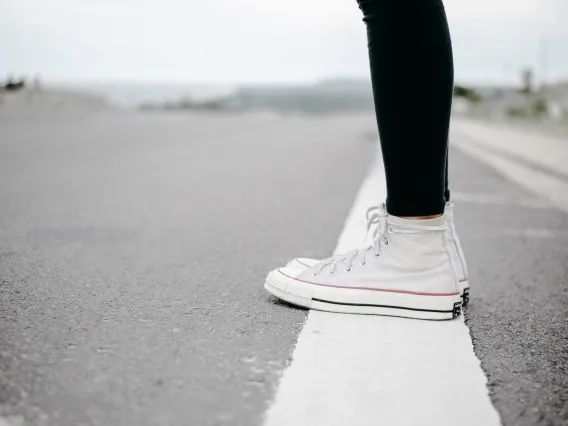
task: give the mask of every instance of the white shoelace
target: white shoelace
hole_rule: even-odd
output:
[[[383,202],[380,206],[370,206],[366,213],[367,222],[366,231],[366,236],[373,225],[377,225],[373,232],[370,244],[366,244],[361,248],[342,255],[336,255],[322,261],[313,273],[314,277],[318,275],[327,267],[329,270],[329,274],[334,275],[340,263],[344,263],[346,272],[351,272],[354,260],[358,258],[360,266],[365,266],[367,263],[366,255],[372,251],[374,256],[378,258],[382,256],[382,248],[389,245],[389,240],[387,234],[401,233],[412,234],[426,232],[441,232],[446,230],[448,226],[446,221],[441,225],[423,225],[401,224],[389,224],[385,205]]]

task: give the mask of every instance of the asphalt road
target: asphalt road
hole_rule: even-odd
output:
[[[466,311],[466,322],[470,329],[476,353],[487,375],[493,402],[500,413],[504,424],[510,426],[568,426],[568,215],[552,206],[541,196],[526,191],[504,179],[499,173],[457,152],[452,152],[450,171],[457,191],[456,219],[458,230],[470,268],[470,280],[472,287],[472,302]],[[477,199],[477,202],[459,202],[460,195],[465,199]]]
[[[373,127],[368,117],[321,119],[223,116],[139,115],[122,113],[110,115],[12,117],[1,122],[0,193],[1,360],[0,413],[5,416],[22,414],[32,425],[258,425],[281,369],[286,366],[306,312],[276,302],[262,289],[267,272],[300,253],[322,257],[330,254],[365,173],[374,147],[367,134]]]
[[[298,255],[320,257],[330,254],[374,154],[374,122],[372,116],[291,117],[216,115],[139,114],[111,113],[0,116],[0,421],[14,426],[145,425],[260,425],[280,373],[287,363],[306,314],[266,295],[262,286],[267,271]],[[504,179],[499,173],[456,151],[451,151],[451,174],[458,228],[470,267],[472,302],[466,313],[476,352],[489,379],[493,400],[506,425],[568,425],[568,215]]]

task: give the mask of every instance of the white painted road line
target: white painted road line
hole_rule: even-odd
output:
[[[452,190],[451,195],[452,201],[462,203],[469,203],[493,205],[516,206],[526,208],[549,210],[552,207],[552,203],[544,199],[533,196],[527,197],[509,197],[500,195],[480,193],[481,194],[467,193],[463,193],[458,191]]]
[[[502,157],[516,158],[521,162],[531,163],[538,167],[553,173],[557,173],[565,178],[568,177],[568,152],[566,140],[562,138],[533,132],[508,126],[458,118],[453,118],[450,131],[452,142],[470,139],[483,148],[485,152],[490,152],[500,153]]]
[[[489,398],[484,374],[474,353],[469,332],[462,319],[440,322],[373,316],[336,314],[311,310],[307,321],[299,337],[291,365],[284,371],[274,400],[266,415],[265,426],[418,426],[423,425],[452,426],[456,424],[467,426],[495,426],[500,424],[500,419]],[[377,204],[385,199],[385,183],[381,164],[377,163],[372,168],[358,195],[337,245],[336,252],[343,252],[358,247],[365,233],[365,211],[368,206]]]
[[[517,184],[547,199],[557,207],[564,211],[568,211],[568,183],[564,180],[539,170],[530,168],[525,165],[491,151],[484,150],[484,145],[478,143],[472,139],[458,136],[452,140],[455,146],[467,154],[489,165]],[[563,151],[568,152],[568,148],[564,147]]]

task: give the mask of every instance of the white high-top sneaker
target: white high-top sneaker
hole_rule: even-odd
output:
[[[437,320],[451,319],[461,315],[462,300],[446,238],[446,231],[450,225],[445,216],[427,221],[416,221],[387,215],[383,204],[375,216],[377,224],[369,244],[347,254],[334,256],[315,265],[302,269],[290,267],[279,268],[270,272],[266,278],[265,288],[274,295],[292,304],[314,309],[335,312],[385,315]]]
[[[454,205],[451,203],[446,203],[444,215],[447,220],[449,225],[445,233],[448,244],[448,249],[460,291],[462,299],[462,304],[465,308],[469,302],[469,289],[470,287],[468,277],[467,266],[462,248],[455,228],[454,219]],[[286,267],[301,270],[312,267],[320,263],[322,260],[307,258],[296,258],[286,264]],[[370,228],[374,219],[373,212],[378,211],[379,206],[372,206],[367,212],[367,227]]]

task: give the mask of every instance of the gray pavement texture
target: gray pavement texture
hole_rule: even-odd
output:
[[[114,115],[58,115],[6,118],[1,122],[0,163],[0,416],[32,425],[74,426],[85,425],[259,425],[279,374],[287,364],[297,336],[305,320],[305,311],[277,302],[262,289],[266,273],[299,253],[321,257],[330,255],[369,164],[374,146],[367,134],[373,123],[367,117],[307,118],[279,118],[252,116],[118,114]]]
[[[374,119],[370,116],[280,117],[265,115],[227,115],[138,114],[118,113],[0,116],[0,419],[13,425],[259,425],[280,373],[286,366],[306,313],[268,297],[262,288],[266,272],[297,255],[323,257],[331,252],[374,153]],[[568,425],[568,214],[556,210],[545,199],[520,188],[477,161],[452,149],[450,175],[456,208],[456,221],[470,268],[472,301],[466,313],[476,352],[489,379],[491,396],[506,426]]]
[[[476,353],[487,376],[492,399],[506,426],[568,426],[568,215],[547,203],[544,197],[525,191],[502,177],[499,173],[457,152],[451,151],[450,180],[458,193],[456,205],[456,224],[469,266],[472,302],[465,312]],[[479,201],[485,199],[491,202],[459,202],[459,194],[476,195]]]

